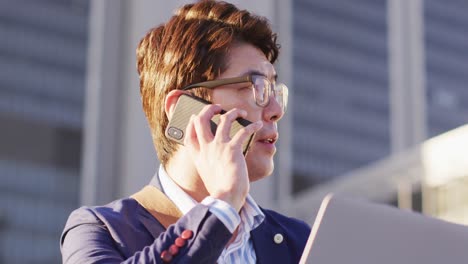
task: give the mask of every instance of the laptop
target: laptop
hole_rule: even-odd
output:
[[[345,263],[350,264],[376,263],[383,264],[408,263],[417,264],[468,263],[468,227],[443,221],[416,213],[402,210],[386,205],[348,199],[328,194],[322,201],[303,254],[300,263],[327,264]]]

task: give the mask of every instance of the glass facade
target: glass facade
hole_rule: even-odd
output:
[[[332,179],[384,157],[390,154],[389,100],[387,34],[387,12],[386,1],[359,0],[350,2],[346,1],[306,0],[293,0],[293,78],[291,107],[293,118],[293,164],[294,190],[297,192],[315,185]]]
[[[69,213],[78,206],[82,135],[83,100],[85,79],[88,14],[88,1],[60,1],[48,0],[34,1],[1,1],[0,6],[0,97],[0,232],[0,263],[61,263],[59,247],[59,237]]]
[[[468,16],[466,15],[468,11],[468,2],[464,1],[447,1],[443,2],[435,0],[426,0],[424,12],[425,24],[426,66],[427,86],[427,122],[428,136],[432,137],[462,125],[468,123],[468,89],[466,85],[468,82]]]

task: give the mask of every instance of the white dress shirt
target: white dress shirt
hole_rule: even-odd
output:
[[[256,263],[256,256],[250,236],[250,231],[259,226],[263,221],[265,216],[251,196],[247,194],[246,201],[239,214],[236,211],[231,205],[223,201],[209,196],[204,199],[201,203],[209,206],[209,211],[218,217],[218,218],[228,229],[232,234],[238,228],[237,236],[233,242],[228,247],[224,249],[221,255],[218,259],[218,263]],[[162,186],[163,190],[168,197],[179,209],[184,215],[196,206],[197,202],[179,187],[168,175],[162,165],[160,165],[158,176]]]

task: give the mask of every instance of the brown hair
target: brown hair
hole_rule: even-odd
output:
[[[193,4],[188,4],[180,8],[172,18],[166,23],[150,30],[140,42],[137,51],[137,68],[140,80],[140,90],[143,108],[151,129],[153,141],[160,161],[165,166],[177,148],[177,143],[166,138],[164,133],[168,122],[164,108],[165,97],[171,90],[180,89],[192,83],[216,79],[226,68],[225,56],[236,42],[242,42],[252,44],[261,50],[272,64],[276,61],[279,51],[279,46],[276,41],[276,35],[272,31],[266,18],[253,15],[245,10],[239,10],[233,5],[225,2],[209,1],[201,1]],[[209,93],[204,89],[196,89],[195,93],[202,98],[209,99]]]

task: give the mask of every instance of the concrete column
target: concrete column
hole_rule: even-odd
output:
[[[426,137],[426,118],[425,113],[426,109],[425,68],[424,43],[424,10],[422,0],[414,0],[410,1],[402,0],[387,1],[388,5],[388,12],[390,81],[390,99],[392,152],[397,153],[407,148],[423,142]]]
[[[120,139],[120,143],[122,148],[119,154],[119,185],[118,192],[119,196],[128,196],[147,184],[158,168],[159,164],[150,134],[150,130],[143,111],[140,98],[139,85],[139,81],[136,69],[136,48],[141,38],[152,28],[168,20],[173,13],[174,9],[184,4],[187,1],[165,1],[138,0],[134,1],[122,1],[123,7],[123,31],[125,35],[122,39],[122,50],[120,58],[123,67],[121,73],[122,96],[121,107],[124,109],[122,117],[122,133]]]
[[[120,86],[119,82],[120,60],[120,38],[121,6],[120,1],[104,1],[90,1],[90,14],[86,82],[86,94],[84,102],[84,121],[82,167],[82,172],[80,192],[80,203],[88,205],[106,203],[112,200],[116,194],[115,174],[118,173],[116,155],[119,150],[118,138],[119,123],[118,118],[119,106],[118,102]]]

